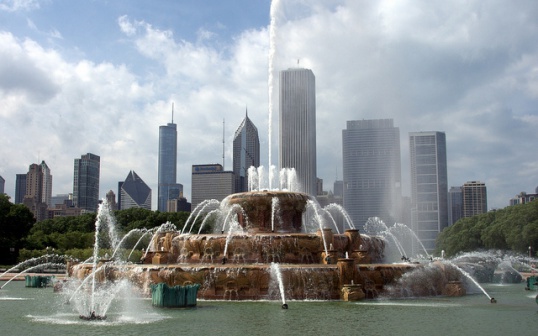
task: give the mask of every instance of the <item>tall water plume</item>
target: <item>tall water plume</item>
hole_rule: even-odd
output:
[[[271,167],[272,163],[272,130],[273,108],[274,69],[274,61],[276,53],[276,26],[277,22],[276,17],[279,6],[279,0],[274,0],[271,2],[270,13],[270,23],[269,32],[270,38],[268,66],[268,95],[269,100],[268,113],[269,113],[268,120],[268,166]],[[269,184],[269,189],[273,188]]]

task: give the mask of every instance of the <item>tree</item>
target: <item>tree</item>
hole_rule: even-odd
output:
[[[437,252],[444,250],[447,256],[453,255],[458,253],[482,249],[495,249],[510,250],[521,253],[527,253],[529,247],[535,252],[538,245],[538,201],[534,201],[526,204],[517,205],[467,218],[461,219],[453,225],[447,228],[440,233],[437,240]]]
[[[16,262],[18,255],[18,251],[23,245],[23,238],[27,236],[35,221],[33,214],[27,207],[21,204],[15,204],[11,203],[8,196],[4,194],[0,196],[0,263],[5,264],[13,264]]]

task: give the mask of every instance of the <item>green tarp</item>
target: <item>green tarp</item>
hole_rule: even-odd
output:
[[[182,307],[192,307],[197,305],[197,293],[200,286],[201,285],[197,284],[182,286],[178,285],[173,287],[170,287],[165,283],[151,285],[152,305],[159,307],[167,307],[171,308]]]
[[[25,278],[25,286],[27,287],[38,288],[47,287],[52,281],[53,276],[34,276],[26,275]]]
[[[527,288],[530,290],[537,290],[537,286],[536,284],[538,281],[538,280],[537,276],[528,276],[526,280],[527,284]]]

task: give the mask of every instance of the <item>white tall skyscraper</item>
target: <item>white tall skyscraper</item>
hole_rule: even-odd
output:
[[[302,191],[315,196],[317,180],[316,161],[316,109],[315,86],[315,76],[310,69],[297,68],[280,71],[279,122],[279,168],[295,168]]]
[[[411,182],[412,209],[412,228],[427,250],[432,253],[435,249],[435,242],[438,235],[442,230],[448,226],[448,195],[447,172],[446,139],[444,132],[413,132],[409,134],[410,148]]]
[[[359,120],[347,121],[347,128],[342,133],[344,192],[344,207],[352,219],[356,227],[361,228],[370,217],[379,217],[389,226],[400,218],[401,188],[401,166],[399,128],[393,126],[393,119],[375,119],[373,120]]]

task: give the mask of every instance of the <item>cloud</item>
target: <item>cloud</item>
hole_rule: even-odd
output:
[[[533,154],[536,141],[538,79],[538,3],[523,0],[518,6],[502,2],[462,1],[451,2],[379,1],[334,0],[313,2],[285,1],[279,7],[275,60],[276,71],[298,66],[312,69],[317,79],[317,122],[318,176],[324,179],[326,189],[331,189],[335,177],[342,178],[341,132],[348,120],[392,118],[401,135],[403,193],[409,195],[409,164],[408,133],[418,131],[444,131],[447,136],[450,185],[460,185],[469,180],[483,180],[488,187],[490,207],[500,207],[508,204],[508,199],[523,190],[532,190],[536,185]],[[171,104],[175,103],[174,121],[178,124],[178,182],[184,184],[186,197],[190,197],[190,169],[193,164],[222,162],[222,132],[225,119],[225,157],[227,169],[231,168],[231,144],[233,133],[244,116],[246,107],[260,134],[263,164],[268,165],[268,75],[269,31],[266,22],[244,31],[226,41],[202,24],[193,40],[186,40],[172,28],[159,28],[157,18],[149,16],[134,20],[132,14],[117,17],[117,28],[123,35],[117,43],[137,56],[124,61],[72,59],[61,49],[47,49],[34,40],[15,37],[12,33],[0,32],[0,130],[6,140],[0,160],[0,172],[7,180],[24,171],[38,156],[46,161],[54,175],[54,194],[72,190],[72,160],[89,151],[102,158],[101,194],[115,187],[133,168],[153,190],[155,208],[157,169],[158,128],[171,120]],[[277,111],[273,117],[273,150],[276,145]]]
[[[38,9],[40,8],[40,4],[38,0],[3,0],[0,4],[0,10],[6,11],[9,12],[24,11],[28,11]]]
[[[9,102],[26,100],[32,103],[44,103],[53,98],[58,93],[58,88],[55,82],[48,76],[46,67],[42,64],[44,60],[39,58],[55,57],[53,52],[47,52],[34,42],[29,40],[20,43],[9,33],[4,33],[0,32],[0,44],[2,47],[0,50],[0,94],[4,99],[9,98],[6,102],[8,107],[10,106]],[[10,115],[17,110],[8,108],[0,110],[0,114]]]

